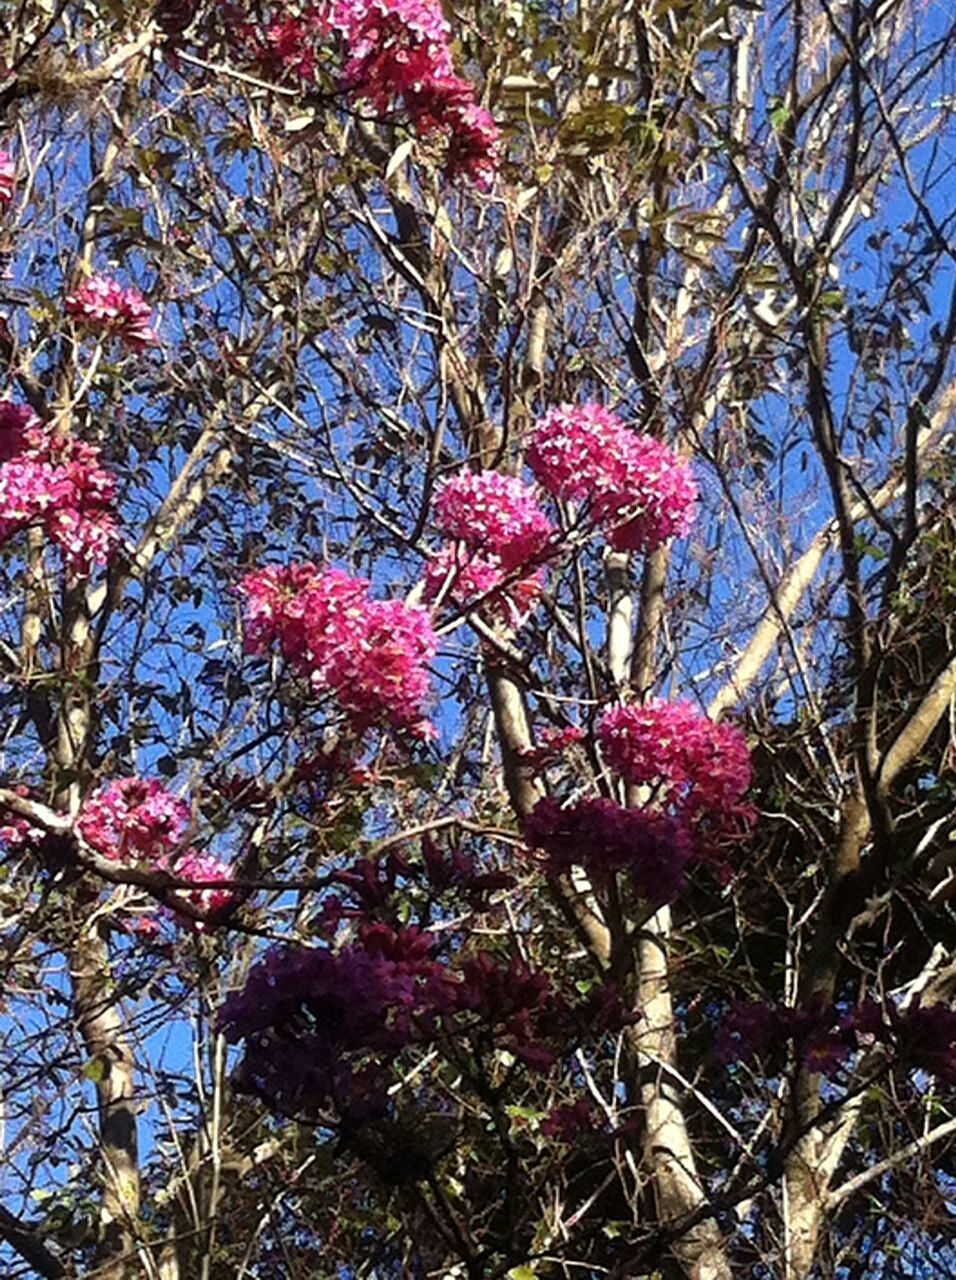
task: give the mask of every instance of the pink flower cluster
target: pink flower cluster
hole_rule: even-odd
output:
[[[742,731],[734,725],[713,722],[686,702],[657,701],[642,705],[622,705],[607,710],[598,725],[598,739],[608,765],[630,784],[653,788],[653,803],[693,820],[721,824],[743,815],[742,798],[751,781],[752,770],[749,751]]]
[[[28,408],[0,400],[0,544],[29,526],[41,523],[49,539],[62,550],[66,564],[76,573],[89,574],[93,565],[105,563],[118,537],[113,506],[117,484],[114,475],[101,465],[99,448],[70,436],[58,436],[44,426]]]
[[[691,526],[698,492],[689,464],[656,438],[631,432],[619,418],[596,403],[577,406],[563,405],[548,412],[535,427],[528,453],[528,463],[542,486],[556,498],[586,503],[593,519],[608,531],[612,545],[623,550],[651,551],[672,537],[685,534]]]
[[[474,85],[454,74],[450,43],[450,29],[438,0],[332,0],[329,25],[340,31],[349,54],[344,70],[345,80],[354,96],[369,100],[380,113],[389,110],[396,101],[402,100],[413,127],[422,137],[440,133],[449,139],[446,167],[451,176],[464,175],[483,187],[490,184],[498,165],[499,132],[490,113],[476,103]]]
[[[430,732],[421,715],[431,687],[427,665],[438,649],[428,612],[396,600],[372,600],[368,580],[351,577],[341,570],[307,562],[284,567],[270,566],[245,576],[238,588],[246,600],[246,650],[261,656],[275,643],[286,660],[309,679],[316,694],[332,694],[353,726],[360,730],[378,722],[422,736]]]
[[[212,855],[194,850],[186,850],[183,854],[160,865],[171,874],[180,879],[194,881],[201,887],[178,890],[176,896],[186,901],[195,909],[208,916],[213,916],[227,907],[231,906],[236,899],[236,890],[225,887],[232,883],[232,872],[229,866]],[[224,886],[220,888],[214,884],[205,882],[220,882]]]
[[[77,832],[89,846],[104,857],[118,862],[143,862],[155,865],[181,844],[190,822],[191,812],[187,803],[167,790],[159,781],[130,777],[111,782],[86,798],[75,824]]]
[[[424,583],[426,600],[446,599],[463,609],[479,607],[513,627],[517,627],[533,607],[540,595],[544,582],[544,571],[540,569],[529,575],[509,574],[498,561],[475,553],[460,544],[442,548],[430,557],[425,569]]]
[[[11,156],[4,150],[0,150],[0,207],[7,207],[12,203],[15,193],[16,166]]]
[[[77,321],[105,334],[118,337],[133,349],[139,350],[156,343],[158,339],[152,326],[150,305],[136,289],[120,285],[118,281],[102,274],[95,274],[83,280],[66,299],[66,312]]]
[[[543,556],[554,533],[553,526],[538,504],[535,494],[520,478],[494,471],[462,471],[441,485],[435,500],[436,524],[446,536],[463,542],[474,550],[496,557],[507,571]]]
[[[446,593],[454,603],[465,606],[478,600],[490,611],[516,626],[532,607],[543,587],[543,572],[539,566],[528,572],[527,567],[546,557],[555,533],[552,524],[540,507],[532,490],[518,478],[493,471],[474,472],[464,471],[442,484],[435,501],[436,521],[440,530],[457,543],[442,549],[432,557],[425,571],[426,598],[432,599]]]
[[[274,20],[258,27],[241,18],[232,25],[233,35],[265,68],[306,81],[314,80],[322,65],[321,43],[331,35],[337,37],[345,53],[342,83],[353,99],[370,102],[376,111],[385,114],[401,103],[412,128],[422,137],[441,135],[447,139],[446,169],[451,176],[464,175],[483,187],[490,183],[498,166],[499,134],[491,113],[477,104],[474,86],[454,73],[449,26],[438,0],[311,0],[297,16],[277,11]],[[227,14],[235,14],[235,6],[225,5]]]
[[[156,780],[131,777],[113,781],[87,797],[75,822],[76,831],[88,846],[105,858],[122,863],[141,863],[187,881],[228,883],[232,880],[230,868],[214,856],[183,846],[191,818],[190,806]],[[177,890],[175,896],[205,914],[211,915],[232,904],[236,896],[234,890],[207,885],[193,889]]]

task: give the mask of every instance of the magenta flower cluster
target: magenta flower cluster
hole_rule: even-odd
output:
[[[331,1106],[348,1122],[373,1121],[386,1114],[392,1061],[411,1046],[443,1046],[453,1034],[459,1041],[472,1038],[472,1052],[487,1052],[491,1046],[507,1049],[533,1070],[550,1069],[562,1051],[589,1035],[618,1030],[633,1021],[613,986],[597,986],[583,1002],[571,1003],[553,991],[548,977],[515,958],[506,962],[485,951],[442,959],[436,955],[436,937],[415,927],[398,928],[367,920],[359,926],[358,939],[338,949],[289,947],[272,951],[252,970],[243,990],[229,997],[220,1014],[220,1026],[230,1043],[244,1042],[244,1056],[235,1081],[240,1090],[257,1095],[283,1114],[312,1114]]]
[[[414,929],[390,930],[383,925],[366,928],[360,942],[339,950],[290,948],[272,951],[252,969],[243,991],[228,998],[220,1014],[220,1026],[229,1042],[245,1041],[245,1054],[235,1082],[240,1090],[256,1094],[287,1115],[311,1111],[331,1102],[343,1116],[362,1120],[380,1114],[386,1106],[388,1074],[384,1064],[412,1043],[434,1034],[437,1019],[455,1006],[455,988],[445,968],[431,957],[432,940]]]
[[[86,798],[75,824],[77,832],[86,843],[103,857],[116,861],[156,864],[182,844],[191,819],[190,806],[156,780],[131,777],[112,781]]]
[[[338,40],[344,53],[342,85],[354,100],[368,102],[380,114],[390,113],[400,105],[411,127],[422,137],[440,135],[447,140],[446,169],[451,176],[464,175],[482,187],[491,184],[499,162],[499,133],[491,114],[477,103],[474,86],[455,74],[451,50],[451,31],[438,0],[315,0],[302,6],[299,14],[277,13],[273,20],[259,26],[244,19],[235,5],[226,5],[234,37],[266,70],[313,82],[324,63],[322,46],[330,36]]]
[[[442,484],[436,496],[434,511],[437,525],[447,537],[463,541],[475,550],[497,558],[505,570],[515,569],[545,554],[555,530],[539,504],[533,490],[518,477],[494,471],[462,471]]]
[[[88,846],[105,858],[122,863],[140,863],[183,879],[196,881],[201,888],[176,890],[176,896],[204,914],[213,915],[235,902],[235,891],[224,886],[232,879],[229,867],[214,856],[184,846],[192,814],[189,805],[156,780],[130,777],[112,781],[86,798],[75,822],[75,831]],[[223,888],[202,882],[223,882]]]
[[[915,1001],[901,1011],[891,1004],[884,1008],[869,999],[853,1010],[843,1012],[834,1006],[817,1006],[805,1010],[759,1002],[736,1001],[727,1011],[718,1025],[714,1050],[719,1061],[726,1063],[761,1058],[781,1069],[786,1051],[791,1044],[798,1060],[813,1072],[832,1078],[837,1076],[856,1053],[882,1047],[898,1064],[925,1070],[948,1082],[956,1081],[956,1012],[941,1004],[924,1006]]]
[[[0,207],[7,207],[12,203],[15,194],[16,172],[15,162],[8,152],[0,149]]]
[[[528,452],[528,463],[540,483],[554,497],[583,504],[590,518],[607,531],[612,545],[621,550],[651,551],[672,537],[686,534],[691,526],[697,499],[697,489],[690,465],[658,439],[630,431],[618,417],[598,404],[566,405],[550,410],[535,426]]]
[[[139,350],[156,343],[158,339],[152,326],[150,305],[136,289],[120,285],[118,281],[102,274],[96,274],[84,279],[66,299],[66,313],[79,323],[106,336],[115,336],[132,348]]]
[[[598,725],[598,740],[608,765],[629,784],[650,787],[654,803],[691,819],[728,820],[738,813],[752,777],[750,754],[743,732],[733,724],[715,723],[687,703],[656,700],[643,705],[630,704],[613,707],[604,714]]]
[[[0,400],[0,544],[31,526],[41,526],[52,543],[59,547],[69,568],[75,573],[87,575],[95,564],[105,563],[118,537],[113,506],[116,492],[116,477],[101,464],[99,448],[70,436],[61,436],[42,424],[27,407]]]
[[[276,645],[284,658],[309,681],[317,695],[332,695],[352,727],[360,731],[377,723],[425,737],[431,731],[422,714],[430,691],[428,663],[437,651],[437,640],[428,613],[397,600],[375,600],[369,594],[369,582],[334,568],[308,562],[283,567],[269,566],[245,576],[238,587],[246,602],[246,650],[260,656]]]
[[[520,478],[493,471],[464,471],[444,482],[438,492],[434,510],[437,526],[455,544],[442,548],[430,558],[425,574],[425,598],[447,597],[462,607],[478,602],[514,626],[530,610],[543,588],[543,571],[539,562],[548,555],[555,531],[533,492]]]
[[[540,799],[525,824],[524,835],[529,847],[546,852],[552,873],[566,873],[574,866],[583,866],[597,887],[618,873],[626,873],[639,896],[657,905],[672,901],[682,888],[686,869],[696,852],[688,826],[669,815],[645,809],[627,809],[604,797],[591,798],[564,807],[552,796]]]

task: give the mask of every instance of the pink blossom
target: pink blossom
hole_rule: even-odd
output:
[[[544,569],[520,576],[508,571],[497,557],[479,555],[460,545],[443,548],[430,557],[425,568],[425,599],[431,601],[441,597],[462,608],[475,607],[478,602],[483,610],[503,620],[510,626],[517,626],[528,614],[540,597],[544,581]]]
[[[539,506],[533,491],[520,478],[493,471],[463,471],[441,484],[435,502],[435,513],[438,526],[449,538],[459,539],[471,548],[496,557],[506,569],[513,569],[541,556],[545,552],[554,533],[553,526]]]
[[[0,465],[0,542],[5,542],[39,517],[43,517],[55,507],[69,500],[69,485],[62,473],[48,462],[32,457],[18,456]]]
[[[555,497],[567,501],[585,501],[593,499],[596,490],[617,489],[624,480],[621,457],[626,427],[617,416],[599,405],[590,403],[577,406],[565,404],[551,410],[535,425],[528,452],[528,464],[543,487]]]
[[[402,109],[410,128],[422,138],[440,134],[447,142],[445,171],[452,177],[463,175],[482,188],[490,185],[500,161],[500,135],[491,113],[477,104],[474,86],[454,74],[450,29],[439,0],[314,0],[301,6],[298,15],[290,15],[274,7],[275,19],[258,27],[245,19],[237,6],[223,5],[234,42],[271,74],[313,84],[325,63],[321,45],[331,37],[341,45],[344,61],[341,76],[342,86],[354,100],[367,102],[382,115]]]
[[[98,448],[73,437],[55,435],[23,407],[4,401],[0,410],[0,449],[6,459],[0,463],[0,542],[6,541],[29,525],[41,524],[50,540],[62,550],[67,566],[75,573],[87,575],[96,563],[105,563],[118,537],[113,506],[116,489],[115,476],[101,464]]]
[[[0,207],[7,207],[12,203],[15,193],[16,165],[14,161],[8,152],[0,149]]]
[[[190,849],[176,856],[160,858],[156,865],[179,879],[196,881],[201,885],[205,882],[220,882],[225,886],[232,883],[233,875],[230,866],[210,854]],[[206,915],[215,915],[233,904],[238,899],[235,889],[208,884],[194,889],[181,889],[176,891],[175,897],[187,902],[190,906]],[[198,922],[198,927],[202,929],[202,922]]]
[[[651,551],[672,536],[683,535],[689,530],[698,494],[690,466],[666,445],[652,437],[631,432],[619,418],[596,403],[578,406],[564,405],[550,411],[535,427],[528,453],[528,463],[543,487],[558,499],[586,503],[592,518],[609,532],[612,544],[621,549]]]
[[[418,734],[429,732],[421,716],[430,688],[427,664],[438,648],[428,613],[395,600],[372,600],[368,580],[353,578],[341,570],[307,562],[284,567],[269,566],[246,576],[238,588],[247,601],[246,651],[260,655],[276,643],[285,659],[309,679],[317,695],[333,694],[347,717],[360,730],[378,722]]]
[[[645,705],[628,704],[609,709],[598,725],[598,738],[608,765],[630,784],[653,788],[655,801],[693,817],[716,818],[733,815],[750,784],[752,771],[749,751],[742,730],[731,724],[713,722],[686,702],[653,701]]]
[[[491,113],[477,103],[475,85],[455,75],[448,75],[425,81],[419,89],[405,91],[405,100],[417,132],[422,138],[437,133],[447,137],[446,170],[451,177],[463,175],[483,189],[490,186],[500,163],[501,135]]]
[[[622,449],[624,478],[621,488],[599,494],[595,506],[595,516],[603,524],[610,527],[611,544],[621,550],[650,551],[672,537],[685,535],[691,527],[697,499],[697,488],[690,466],[665,444],[652,437],[628,432]]]
[[[191,818],[190,805],[169,791],[159,781],[130,777],[112,781],[86,798],[75,823],[76,830],[85,842],[99,854],[114,861],[143,862],[156,866],[162,865],[182,842]]]
[[[354,92],[368,99],[380,110],[387,111],[395,98],[418,90],[437,79],[453,75],[450,41],[450,29],[438,0],[338,0],[331,8],[331,25],[344,34],[349,55],[344,71],[346,81]]]
[[[114,279],[101,274],[95,274],[83,280],[66,301],[66,314],[93,329],[118,337],[131,347],[137,350],[156,343],[158,338],[151,325],[151,308],[139,292],[131,287],[125,288]]]
[[[0,845],[12,851],[37,848],[48,838],[48,831],[33,824],[27,818],[8,810],[3,810],[0,814]],[[23,798],[29,798],[29,789],[23,784],[15,786],[16,793]]]

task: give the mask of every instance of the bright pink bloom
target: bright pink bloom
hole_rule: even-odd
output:
[[[16,166],[11,156],[4,150],[0,150],[0,207],[7,207],[12,203],[15,193]]]
[[[691,817],[718,818],[732,815],[739,807],[752,778],[750,755],[742,730],[731,724],[713,722],[686,702],[655,701],[644,705],[631,704],[612,708],[605,713],[598,726],[598,738],[607,763],[629,783],[654,789],[653,801]]]
[[[345,66],[345,80],[356,94],[368,99],[381,111],[389,109],[395,98],[417,91],[437,79],[454,75],[450,46],[450,29],[438,0],[338,0],[331,7],[331,25],[343,33],[349,56]]]
[[[519,625],[536,603],[543,588],[544,570],[539,568],[532,573],[517,577],[506,569],[497,557],[477,555],[461,545],[444,547],[431,557],[425,567],[425,599],[431,601],[439,597],[463,608],[478,606],[489,613],[502,618],[510,627]]]
[[[195,909],[207,915],[213,915],[234,903],[237,895],[235,890],[227,887],[232,881],[232,871],[228,864],[209,854],[190,849],[180,855],[158,860],[157,865],[179,879],[196,881],[201,885],[205,882],[220,882],[224,887],[209,884],[204,887],[177,890],[175,896],[182,899]],[[200,921],[198,927],[203,928]]]
[[[594,498],[595,492],[617,487],[623,479],[620,468],[623,439],[627,429],[619,417],[597,404],[570,405],[566,404],[549,411],[535,426],[528,452],[528,464],[543,487],[555,497],[567,501],[588,501]]]
[[[463,471],[441,484],[435,502],[436,524],[449,538],[458,539],[471,548],[496,557],[506,569],[514,569],[539,557],[545,552],[554,533],[553,526],[539,506],[533,491],[520,478],[493,471]]]
[[[261,655],[276,642],[285,658],[309,679],[317,695],[333,694],[346,715],[358,729],[380,722],[419,734],[428,731],[421,717],[430,686],[427,664],[438,648],[428,613],[397,600],[374,600],[368,595],[369,581],[352,577],[340,570],[306,562],[281,568],[272,565],[246,576],[238,588],[247,600],[246,650]]]
[[[0,401],[0,453],[6,460],[0,462],[0,544],[30,525],[41,524],[50,540],[62,550],[66,564],[75,573],[88,574],[95,563],[105,563],[117,539],[117,531],[113,507],[116,489],[115,475],[102,466],[98,448],[73,437],[53,435],[27,408]]]
[[[621,489],[600,494],[595,505],[595,515],[610,531],[611,544],[621,550],[650,551],[672,537],[685,535],[691,527],[697,499],[697,488],[690,466],[665,444],[652,437],[628,432],[622,452],[624,477]]]
[[[169,791],[158,781],[132,777],[113,781],[86,798],[75,823],[77,832],[88,845],[103,856],[115,861],[142,862],[157,866],[172,855],[182,841],[191,819],[190,807],[186,802]]]
[[[528,452],[528,463],[542,485],[556,498],[586,503],[593,518],[609,532],[612,544],[620,549],[650,551],[672,537],[684,534],[690,529],[698,492],[689,464],[656,438],[631,432],[617,416],[594,403],[578,406],[564,405],[550,411],[536,426]]]
[[[136,289],[123,287],[118,281],[101,274],[96,274],[83,280],[73,293],[66,298],[66,312],[76,320],[104,333],[118,337],[131,347],[137,350],[156,343],[158,338],[151,324],[151,307]]]
[[[29,524],[51,512],[53,508],[68,501],[69,487],[59,470],[47,462],[31,457],[18,456],[0,465],[0,542],[5,542]]]
[[[223,5],[234,43],[261,66],[266,74],[313,83],[323,67],[322,45],[332,37],[340,43],[344,57],[342,84],[353,100],[368,102],[382,116],[402,109],[409,125],[421,138],[439,134],[447,139],[446,170],[451,177],[463,175],[482,187],[490,185],[499,164],[500,135],[490,112],[477,104],[474,86],[454,74],[450,28],[438,0],[313,0],[300,6],[299,15],[289,15],[273,5],[274,19],[259,27],[247,20],[236,5]]]

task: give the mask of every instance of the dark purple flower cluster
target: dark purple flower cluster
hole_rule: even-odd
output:
[[[597,883],[619,872],[627,873],[640,896],[656,903],[672,902],[683,885],[685,872],[694,852],[693,841],[687,827],[667,814],[640,809],[626,809],[606,798],[590,798],[565,808],[553,797],[546,797],[538,802],[525,825],[525,837],[530,847],[543,850],[548,856],[550,868],[556,873],[566,872],[573,865],[583,866]]]
[[[414,929],[393,931],[384,926],[370,926],[358,943],[337,951],[291,947],[274,950],[252,969],[244,989],[228,998],[220,1014],[220,1027],[230,1043],[245,1042],[245,1053],[236,1082],[241,1091],[257,1094],[284,1114],[310,1113],[329,1105],[355,1120],[379,1114],[385,1109],[388,1077],[384,1065],[412,1043],[435,1033],[436,1019],[455,1006],[456,988],[445,967],[431,957],[431,939]]]
[[[234,1083],[240,1091],[258,1096],[282,1115],[339,1117],[345,1123],[373,1122],[387,1117],[393,1063],[408,1050],[467,1043],[476,1054],[504,1049],[533,1070],[545,1070],[588,1037],[617,1032],[635,1020],[612,985],[597,986],[583,1001],[568,1001],[553,990],[549,978],[515,957],[503,959],[482,950],[462,958],[438,959],[433,936],[414,928],[394,929],[384,924],[363,924],[357,941],[340,949],[288,947],[272,951],[252,969],[243,990],[228,997],[218,1022],[229,1043],[244,1043],[244,1054]]]
[[[813,1071],[831,1078],[837,1076],[850,1058],[858,1052],[881,1045],[899,1062],[924,1069],[945,1080],[956,1081],[956,1012],[939,1004],[924,1007],[914,1002],[901,1011],[890,1005],[885,1010],[871,1000],[846,1013],[833,1006],[797,1009],[760,1002],[735,1001],[721,1021],[715,1041],[715,1056],[724,1063],[757,1058],[780,1061],[791,1044],[798,1060]]]
[[[584,1135],[601,1131],[603,1127],[603,1118],[587,1098],[580,1098],[575,1103],[553,1107],[541,1123],[541,1133],[545,1136],[570,1145],[576,1142]]]
[[[427,833],[421,840],[421,862],[413,862],[401,851],[394,849],[383,857],[359,859],[328,877],[337,891],[324,900],[318,923],[319,931],[328,936],[333,936],[342,919],[381,920],[387,923],[394,919],[393,898],[399,885],[418,885],[431,903],[448,895],[463,896],[473,910],[485,910],[489,893],[514,885],[514,877],[503,871],[485,868],[476,856],[455,844],[445,850]]]

